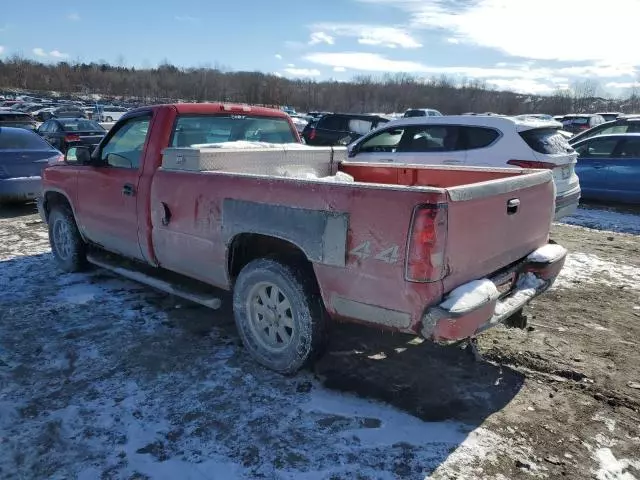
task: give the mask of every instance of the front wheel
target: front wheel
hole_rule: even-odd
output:
[[[279,373],[288,374],[294,373],[312,361],[316,356],[325,338],[326,319],[324,309],[318,292],[310,278],[302,273],[301,269],[269,259],[257,259],[244,266],[237,279],[233,294],[234,314],[237,327],[245,347],[259,363]]]
[[[53,255],[57,263],[61,269],[67,272],[77,272],[83,270],[86,265],[86,246],[79,232],[73,215],[69,208],[56,206],[52,210],[49,216],[48,223],[49,239]]]

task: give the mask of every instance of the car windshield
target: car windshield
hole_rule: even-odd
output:
[[[19,130],[13,130],[5,128],[0,128],[0,150],[51,150],[52,147],[43,140],[39,135]]]
[[[95,121],[79,119],[71,119],[67,120],[59,120],[59,122],[62,126],[64,131],[96,131],[103,132],[106,130]]]
[[[184,147],[198,144],[219,143],[233,141],[256,141],[270,143],[298,143],[298,139],[293,132],[286,118],[263,117],[241,114],[231,114],[229,115],[184,115],[179,117],[175,127],[172,142],[172,147]]]
[[[563,120],[562,123],[566,125],[568,124],[585,125],[589,123],[589,117],[574,117],[572,118],[568,118]]]

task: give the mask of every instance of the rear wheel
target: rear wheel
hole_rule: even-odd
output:
[[[259,259],[251,262],[244,267],[238,276],[233,293],[235,322],[245,347],[259,363],[271,369],[284,374],[294,373],[314,360],[319,352],[325,337],[326,319],[321,299],[308,275],[304,275],[301,269],[269,259]]]
[[[86,266],[86,246],[79,232],[71,210],[67,207],[63,206],[54,206],[49,215],[48,223],[49,237],[52,252],[56,261],[60,268],[67,272],[77,272],[83,270]]]

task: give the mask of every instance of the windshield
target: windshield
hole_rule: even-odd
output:
[[[96,131],[103,132],[106,130],[96,122],[89,120],[76,119],[66,120],[59,120],[59,122],[63,127],[64,131]]]
[[[286,118],[263,117],[241,114],[230,114],[228,115],[183,115],[178,118],[175,126],[171,146],[176,147],[186,147],[197,144],[218,143],[233,141],[254,141],[270,143],[298,143],[298,139]]]
[[[415,117],[419,117],[426,116],[426,112],[422,110],[408,110],[404,115],[405,118]]]

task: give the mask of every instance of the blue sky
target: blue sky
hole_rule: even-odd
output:
[[[293,78],[348,80],[355,75],[405,72],[422,77],[445,75],[481,79],[493,87],[529,93],[549,93],[585,79],[597,81],[603,93],[626,94],[633,88],[640,88],[640,50],[633,48],[637,20],[640,16],[640,0],[609,0],[605,3],[586,0],[328,0],[303,2],[288,0],[180,0],[117,0],[90,2],[83,0],[3,2],[0,19],[0,58],[16,54],[44,62],[71,61],[104,61],[140,67],[155,66],[165,59],[178,66],[222,66],[234,70],[258,70]]]

